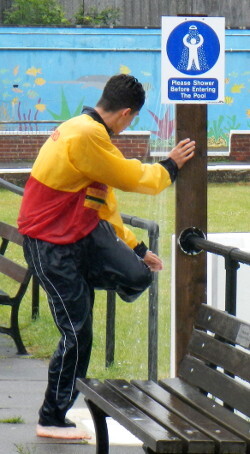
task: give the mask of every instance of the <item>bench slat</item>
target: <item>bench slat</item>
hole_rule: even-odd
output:
[[[22,246],[23,242],[23,237],[18,231],[16,227],[10,225],[3,222],[0,222],[0,237],[4,238],[21,246]]]
[[[188,422],[179,416],[165,408],[131,384],[123,380],[109,380],[104,381],[124,397],[154,420],[159,423],[168,430],[172,431],[179,437],[185,441],[186,447],[186,452],[193,452],[214,453],[214,443],[211,438],[201,432],[189,422]]]
[[[193,407],[165,389],[152,381],[133,380],[132,383],[142,391],[150,396],[162,405],[174,412],[176,414],[184,418],[200,430],[207,434],[210,437],[215,440],[220,453],[225,453],[228,449],[235,452],[245,452],[245,446],[243,440],[238,437],[218,423],[206,415],[202,413],[197,409]]]
[[[198,312],[195,324],[198,327],[215,333],[228,341],[246,348],[250,350],[250,325],[247,323],[236,318],[235,317],[224,312],[213,308],[205,304],[202,304]]]
[[[248,443],[250,449],[250,426],[249,422],[222,406],[212,399],[208,398],[192,386],[180,378],[167,378],[169,379],[160,380],[160,384],[165,389],[179,397],[187,403],[197,409],[202,413],[213,418],[217,422],[236,434],[245,439]]]
[[[76,385],[77,389],[83,393],[87,399],[93,402],[107,414],[120,423],[128,430],[137,437],[145,442],[149,448],[156,452],[163,453],[173,453],[180,454],[182,451],[183,443],[175,434],[165,429],[160,425],[153,421],[141,411],[105,384],[100,382],[99,380],[83,379],[77,379]]]
[[[146,452],[186,454],[250,454],[250,356],[246,349],[250,348],[250,325],[232,316],[202,304],[188,347],[188,352],[181,363],[178,372],[178,378],[161,380],[157,384],[152,381],[133,380],[129,382],[122,380],[106,380],[103,384],[97,380],[77,380],[77,389],[84,393],[95,423],[97,438],[97,453],[102,454],[104,443],[108,451],[108,440],[105,419],[110,415],[142,441]],[[164,430],[168,436],[158,437]],[[173,448],[170,444],[174,439],[176,443]]]
[[[245,380],[250,382],[250,356],[248,353],[215,339],[215,338],[208,335],[205,332],[194,330],[188,347],[188,350],[190,354],[219,366],[223,368],[227,371]]]
[[[0,255],[0,272],[9,277],[20,283],[24,283],[28,279],[29,273],[26,268],[20,265],[5,257]]]
[[[182,378],[190,384],[195,386],[207,392],[220,399],[227,404],[248,416],[250,416],[250,388],[246,388],[240,383],[223,373],[209,367],[201,361],[186,355],[186,356],[181,363],[178,374],[179,377]]]

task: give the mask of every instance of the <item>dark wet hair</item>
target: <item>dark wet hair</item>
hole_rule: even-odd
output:
[[[110,111],[114,112],[121,109],[126,108],[131,108],[131,112],[133,113],[140,110],[143,105],[145,101],[145,92],[143,88],[141,83],[134,77],[129,75],[124,74],[120,74],[114,76],[109,79],[105,86],[101,97],[97,104],[98,107],[102,107],[106,112]]]

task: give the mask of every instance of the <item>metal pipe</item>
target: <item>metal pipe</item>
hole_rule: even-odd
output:
[[[157,381],[158,375],[158,273],[154,273],[154,277],[152,282],[149,288],[148,311],[148,379],[150,380]],[[149,249],[155,253],[158,254],[159,225],[155,222],[150,220],[146,220],[135,216],[130,216],[125,214],[121,214],[123,222],[132,226],[147,230],[149,239]]]
[[[204,233],[199,229],[195,227],[191,227],[182,231],[178,239],[178,243],[181,249],[185,254],[190,255],[195,255],[199,253],[204,251],[209,252],[226,257],[230,256],[230,259],[246,264],[250,265],[250,253],[231,246],[226,246],[220,243],[217,243],[207,240]]]
[[[106,361],[105,363],[106,367],[110,367],[113,363],[114,362],[115,348],[115,326],[116,304],[116,295],[115,291],[108,291],[107,294],[107,303],[106,326]]]
[[[158,238],[159,236],[159,227],[157,223],[153,221],[140,218],[136,216],[132,216],[125,214],[122,213],[121,216],[124,222],[134,227],[137,227],[143,229],[148,230],[149,238],[152,234],[153,238],[154,236]]]
[[[250,52],[250,49],[235,49],[229,48],[231,49],[225,49],[225,52],[230,52],[230,53],[234,52],[238,53],[245,52]]]
[[[189,255],[194,255],[204,251],[216,254],[224,257],[225,261],[226,276],[225,291],[225,310],[232,315],[236,315],[237,291],[237,271],[240,267],[240,263],[250,265],[250,253],[231,246],[227,246],[206,240],[202,231],[194,227],[192,227],[183,231],[178,239],[179,245],[183,252]]]
[[[191,236],[188,238],[188,242],[197,249],[213,253],[225,257],[229,256],[233,260],[238,261],[242,263],[250,265],[250,253],[231,246],[227,246],[197,237],[198,236]]]
[[[24,192],[24,189],[9,182],[1,178],[0,179],[0,186],[6,189],[10,190],[10,191],[22,196]]]
[[[236,315],[236,311],[237,291],[237,270],[238,270],[240,266],[238,262],[239,261],[232,260],[230,256],[226,256],[225,259],[226,278],[225,289],[225,310],[229,313],[233,315]]]

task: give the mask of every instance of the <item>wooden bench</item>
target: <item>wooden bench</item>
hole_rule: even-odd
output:
[[[96,454],[105,454],[109,453],[109,443],[106,416],[112,417],[143,442],[143,447],[146,453],[188,453],[193,454],[218,453],[229,454],[250,453],[250,325],[228,314],[205,305],[201,305],[195,324],[186,355],[182,361],[176,378],[167,378],[158,382],[135,380],[128,382],[124,380],[108,380],[101,382],[96,379],[77,379],[77,389],[84,394],[86,402],[92,415],[96,432]]]
[[[11,283],[11,291],[7,293],[2,287],[2,280],[1,278],[0,291],[0,305],[11,306],[10,315],[10,322],[9,327],[4,326],[0,326],[0,332],[11,336],[15,342],[19,354],[27,354],[27,352],[20,335],[18,320],[18,316],[20,304],[29,284],[31,278],[31,274],[27,267],[21,265],[8,256],[8,252],[12,242],[21,247],[23,242],[23,237],[14,226],[12,226],[3,222],[0,222],[0,236],[1,240],[0,249],[0,276],[6,276]]]

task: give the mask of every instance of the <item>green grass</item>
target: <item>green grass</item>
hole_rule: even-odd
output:
[[[133,304],[124,303],[117,297],[116,328],[116,348],[114,365],[108,369],[105,368],[106,292],[97,291],[94,312],[94,340],[93,351],[88,375],[102,378],[123,377],[128,379],[132,377],[140,379],[147,378],[147,325],[148,303],[147,292]],[[121,212],[148,219],[152,219],[158,222],[160,227],[159,254],[164,262],[164,268],[159,277],[159,377],[167,376],[169,367],[170,333],[170,289],[171,267],[171,238],[174,231],[174,208],[175,202],[174,187],[171,187],[157,197],[117,192]],[[249,232],[250,185],[236,183],[224,184],[209,184],[208,191],[208,232]],[[20,324],[22,337],[27,348],[31,354],[38,358],[49,358],[56,347],[59,335],[49,311],[45,295],[41,289],[40,316],[36,321],[31,321],[31,295],[29,290],[20,308]],[[0,190],[1,204],[1,220],[15,225],[21,201],[21,197],[4,190]],[[148,243],[147,232],[137,229],[133,229],[139,238]],[[1,318],[7,322],[8,308],[0,307]],[[6,288],[10,284],[1,280],[1,287]],[[19,253],[18,260],[22,261],[24,257]],[[17,257],[17,252],[14,248],[12,253]]]
[[[240,184],[229,184],[209,184],[208,189],[208,232],[249,232],[250,192],[250,183]]]
[[[27,446],[20,444],[14,444],[15,448],[16,448],[16,452],[19,454],[35,454],[36,452],[36,446],[31,447],[31,448],[26,445]]]
[[[25,421],[24,420],[21,416],[17,416],[15,417],[8,418],[2,419],[0,419],[0,424],[24,424]]]

